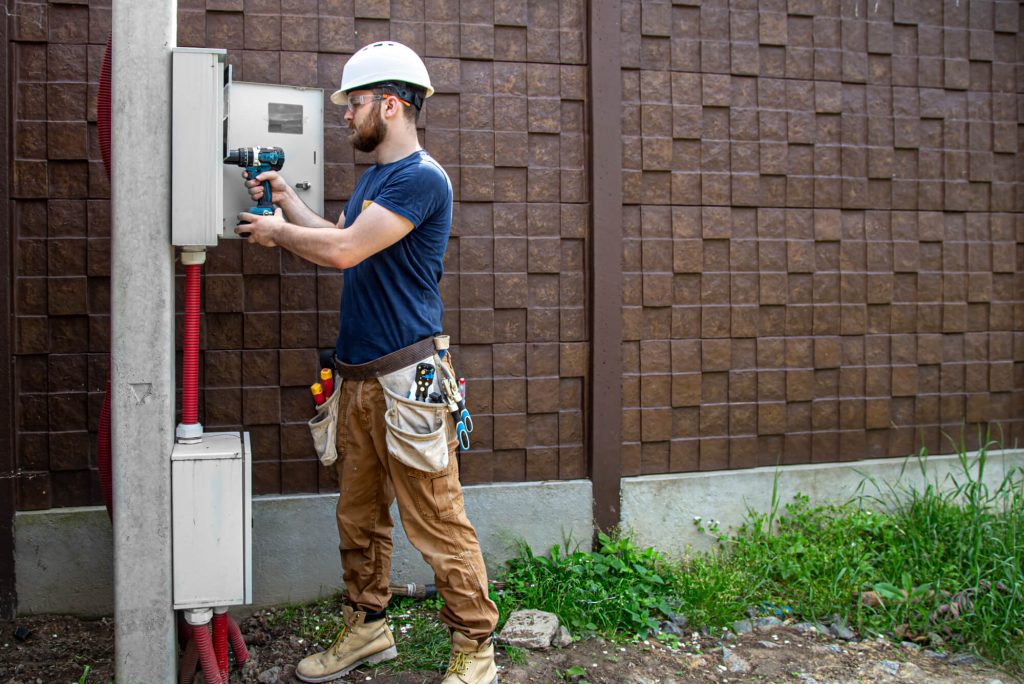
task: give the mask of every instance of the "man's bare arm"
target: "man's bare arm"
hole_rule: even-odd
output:
[[[249,225],[238,227],[235,232],[251,232],[250,241],[269,247],[280,246],[307,260],[322,266],[344,269],[354,266],[370,256],[396,243],[413,229],[412,223],[403,217],[376,204],[370,204],[348,229],[323,230],[286,222],[280,212],[268,217],[259,217],[244,213],[239,215],[240,219],[250,221]]]

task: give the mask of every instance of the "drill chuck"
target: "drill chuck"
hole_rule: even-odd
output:
[[[251,148],[242,148],[229,150],[224,160],[224,164],[236,165],[243,168],[262,167],[262,171],[269,170],[280,171],[284,164],[285,158],[285,151],[279,147],[253,147]]]

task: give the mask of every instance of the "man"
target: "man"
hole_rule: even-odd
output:
[[[416,368],[417,360],[445,357],[436,371],[453,373],[450,358],[434,340],[441,332],[442,305],[438,286],[452,218],[452,184],[441,166],[419,145],[416,128],[419,109],[433,92],[425,65],[409,47],[389,41],[370,44],[354,54],[344,68],[340,88],[330,99],[343,107],[351,145],[362,152],[376,152],[378,162],[361,176],[336,226],[317,215],[302,202],[279,174],[271,171],[247,182],[254,200],[262,196],[261,180],[270,180],[273,201],[283,210],[267,217],[239,214],[251,242],[269,247],[280,246],[312,262],[344,270],[340,328],[335,352],[337,373],[341,377],[336,464],[340,491],[337,513],[341,558],[349,602],[344,607],[345,626],[329,649],[301,660],[295,674],[306,683],[336,680],[362,663],[376,663],[396,657],[395,641],[385,619],[392,549],[390,503],[397,499],[403,525],[410,540],[434,570],[438,591],[445,602],[440,618],[451,629],[452,655],[443,684],[489,684],[497,681],[491,635],[497,623],[497,609],[488,596],[486,573],[476,534],[464,511],[455,453],[457,446],[452,418],[443,404],[427,405],[404,397],[408,381],[397,377]],[[390,404],[438,418],[440,469],[410,467],[410,455],[395,447],[401,432],[384,416]],[[392,391],[399,383],[403,397]]]

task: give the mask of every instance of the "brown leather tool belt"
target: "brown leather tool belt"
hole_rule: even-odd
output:
[[[342,363],[335,355],[334,360],[337,374],[344,379],[353,380],[367,380],[374,379],[416,363],[435,353],[433,337],[428,337],[413,344],[366,363],[353,365]]]

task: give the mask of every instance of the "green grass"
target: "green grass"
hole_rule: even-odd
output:
[[[959,443],[960,472],[940,487],[936,482],[917,489],[882,485],[866,479],[859,497],[843,505],[812,505],[804,495],[782,506],[775,491],[771,511],[749,513],[741,528],[727,535],[712,526],[702,530],[716,538],[716,550],[674,562],[655,550],[636,548],[628,538],[600,536],[596,550],[586,553],[567,544],[551,549],[548,557],[535,555],[524,544],[507,568],[505,589],[495,596],[503,615],[521,606],[556,612],[574,635],[596,634],[608,637],[645,637],[667,614],[682,612],[693,626],[723,627],[754,612],[797,616],[807,620],[827,620],[838,613],[864,634],[886,634],[895,639],[925,639],[935,633],[959,649],[972,649],[1016,671],[1024,671],[1024,478],[1020,469],[1012,471],[992,491],[982,482],[991,443],[983,439],[986,446],[969,459],[963,442]],[[883,603],[872,609],[861,604],[860,594],[873,591]]]
[[[295,636],[300,639],[311,642],[321,649],[328,647],[344,624],[341,594],[306,604],[277,608],[267,612],[268,624],[273,627],[283,624],[294,625]]]
[[[442,670],[447,666],[451,647],[448,628],[438,620],[438,612],[443,604],[439,596],[417,602],[409,598],[394,598],[388,608],[388,619],[393,630],[398,648],[399,657],[387,663],[386,668],[391,671]]]
[[[78,679],[76,684],[87,684],[89,676],[92,670],[92,666],[87,664],[84,667],[82,675]],[[113,682],[108,679],[108,684],[113,684]]]

